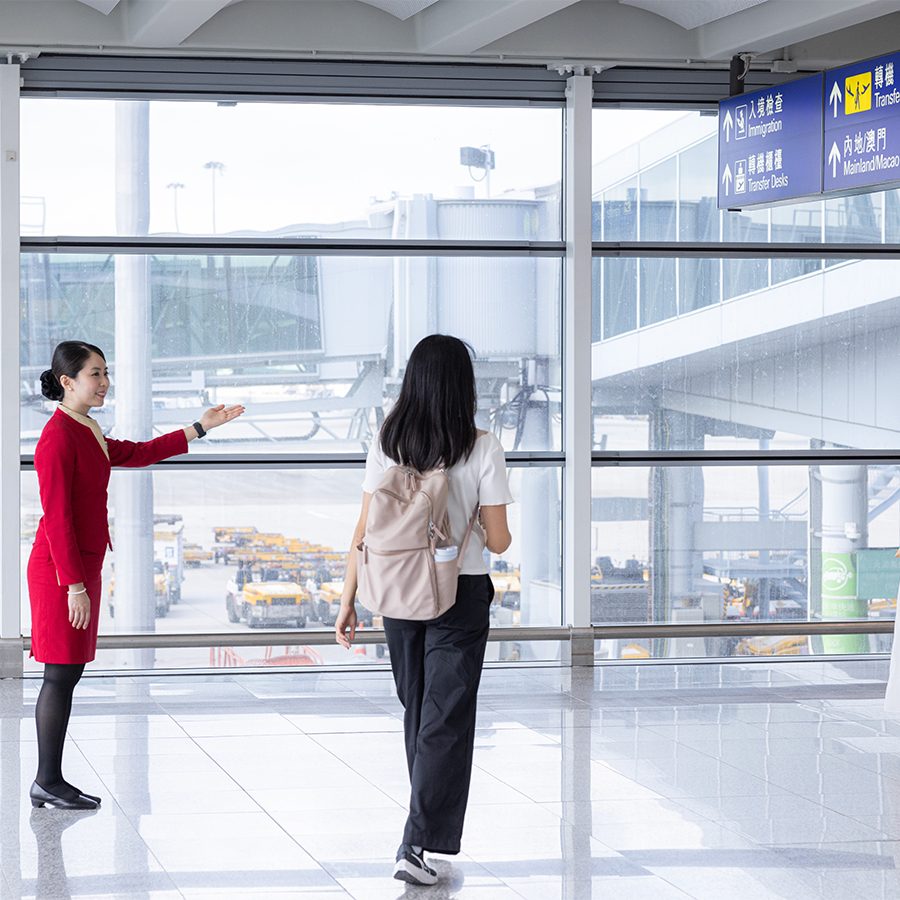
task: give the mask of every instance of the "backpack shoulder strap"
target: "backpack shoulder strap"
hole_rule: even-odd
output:
[[[463,565],[463,561],[480,509],[480,505],[476,504],[474,509],[470,517],[465,535],[458,557],[457,567],[460,571]]]

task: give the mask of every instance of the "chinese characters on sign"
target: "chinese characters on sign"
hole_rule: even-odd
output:
[[[815,75],[772,88],[745,94],[721,102],[719,106],[719,147],[718,204],[721,209],[780,202],[820,194],[822,186],[822,75]]]
[[[828,194],[849,194],[900,185],[900,56],[899,52],[725,100],[719,103],[719,168],[717,174],[719,208],[739,208],[819,197]]]
[[[858,63],[827,72],[825,77],[824,190],[844,192],[876,187],[900,180],[900,84],[896,80],[900,75],[900,53]]]

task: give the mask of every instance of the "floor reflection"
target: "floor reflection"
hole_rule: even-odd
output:
[[[900,722],[882,714],[885,663],[848,663],[487,670],[479,703],[471,799],[461,855],[433,860],[442,880],[432,889],[408,888],[389,878],[408,793],[398,706],[388,673],[289,673],[278,676],[86,678],[79,688],[64,762],[68,779],[105,798],[101,810],[84,813],[28,808],[27,793],[36,762],[32,717],[37,681],[0,682],[0,888],[4,897],[263,895],[273,892],[319,900],[393,900],[400,897],[512,900],[586,900],[596,896],[665,899],[760,896],[893,898],[900,896]]]
[[[33,809],[30,818],[30,825],[37,845],[37,871],[35,895],[42,898],[71,898],[73,894],[69,886],[62,844],[62,835],[64,831],[97,815],[98,810],[75,811],[45,808]]]

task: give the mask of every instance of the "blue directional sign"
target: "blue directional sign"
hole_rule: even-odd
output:
[[[893,182],[900,182],[900,52],[825,72],[825,87],[824,190],[850,193],[875,187],[884,187]]]
[[[762,204],[773,204],[818,195],[822,190],[823,75],[813,75],[771,88],[758,90],[719,102],[718,208],[742,208]]]

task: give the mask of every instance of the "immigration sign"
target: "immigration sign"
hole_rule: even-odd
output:
[[[819,195],[822,190],[822,140],[823,118],[822,95],[823,75],[813,75],[774,87],[751,92],[721,101],[719,105],[718,208],[741,208],[755,205],[779,203]]]

